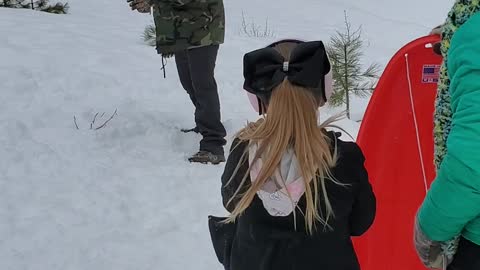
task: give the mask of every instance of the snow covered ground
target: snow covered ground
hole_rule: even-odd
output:
[[[210,245],[207,224],[207,214],[223,214],[219,192],[222,167],[188,164],[186,157],[197,150],[199,136],[179,134],[179,128],[193,126],[193,111],[188,98],[180,86],[173,61],[167,64],[167,79],[162,78],[160,59],[152,48],[142,44],[141,34],[145,25],[151,22],[151,17],[131,12],[124,1],[100,0],[72,0],[70,15],[55,15],[27,10],[0,9],[0,270],[149,270],[220,269]],[[248,121],[256,118],[242,90],[241,56],[247,51],[264,45],[277,38],[327,39],[334,30],[343,26],[343,10],[347,10],[353,26],[362,25],[369,46],[366,50],[367,59],[385,65],[397,49],[410,40],[424,34],[443,20],[450,4],[432,0],[417,1],[337,0],[253,0],[231,1],[226,0],[228,24],[227,43],[221,47],[217,71],[224,121],[230,136]],[[277,37],[267,39],[250,38],[239,34],[242,12],[260,24],[268,20]],[[105,122],[116,109],[118,114],[101,130],[90,130],[90,123],[98,111],[97,125]],[[360,120],[367,101],[357,100],[354,105],[354,116]],[[345,120],[339,123],[356,137],[359,124]],[[74,116],[79,127],[75,128]]]

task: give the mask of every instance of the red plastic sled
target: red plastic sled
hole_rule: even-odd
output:
[[[433,52],[431,45],[439,40],[439,36],[428,36],[416,40],[403,47],[392,59],[386,68],[373,95],[363,120],[357,141],[366,156],[366,166],[377,197],[377,216],[374,224],[366,235],[354,240],[362,270],[425,270],[415,253],[413,243],[413,235],[414,217],[426,194],[426,186],[430,185],[435,176],[433,157],[433,116],[439,69],[442,58]]]

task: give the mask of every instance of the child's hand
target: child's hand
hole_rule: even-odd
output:
[[[443,249],[445,243],[431,240],[425,235],[419,225],[417,219],[415,222],[414,238],[415,248],[420,259],[425,266],[430,269],[440,269],[438,270],[446,269],[447,265],[451,262],[453,255],[449,256],[446,255]]]
[[[150,13],[151,11],[151,7],[152,7],[148,0],[127,0],[132,10],[136,10],[141,13]]]

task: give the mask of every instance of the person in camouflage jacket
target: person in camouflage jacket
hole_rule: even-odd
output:
[[[142,13],[150,13],[152,9],[156,28],[156,51],[164,57],[175,56],[179,77],[182,85],[189,95],[192,102],[195,107],[195,116],[196,128],[181,131],[199,133],[204,137],[200,143],[200,151],[192,156],[189,161],[193,162],[217,164],[225,161],[224,150],[226,132],[221,120],[219,99],[217,86],[214,76],[214,72],[219,45],[224,43],[225,29],[225,16],[223,0],[130,0],[130,7]]]
[[[223,44],[225,33],[225,16],[223,0],[131,0],[130,6],[135,10],[144,13],[150,13],[152,8],[156,28],[157,50],[159,54],[169,56],[179,51],[182,51],[194,47]]]
[[[198,0],[194,1],[190,0],[168,0],[166,1],[159,1],[154,6],[153,14],[156,26],[157,50],[160,54],[170,54],[193,47],[213,45],[219,45],[224,42],[225,28],[225,20],[224,9],[222,0]]]

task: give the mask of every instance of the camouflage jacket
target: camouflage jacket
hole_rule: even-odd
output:
[[[157,49],[158,53],[164,55],[169,55],[193,47],[222,44],[224,42],[225,28],[225,16],[223,0],[149,0],[153,5],[154,10],[153,14],[156,27]]]

